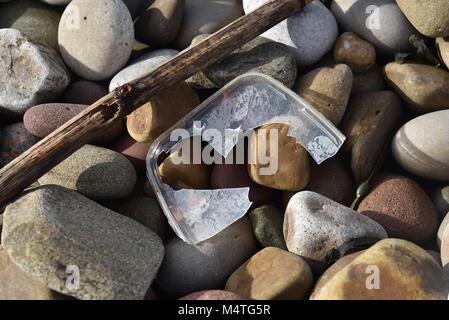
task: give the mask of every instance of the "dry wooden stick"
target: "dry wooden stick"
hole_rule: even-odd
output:
[[[300,10],[312,0],[271,0],[251,13],[244,16],[220,30],[188,50],[182,52],[178,55],[142,77],[120,87],[95,103],[36,144],[0,170],[0,208],[24,189],[52,168],[89,141],[93,135],[121,120],[128,114],[148,101],[152,96],[210,66],[281,21]]]

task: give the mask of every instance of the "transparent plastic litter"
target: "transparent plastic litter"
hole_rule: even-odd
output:
[[[226,158],[237,142],[239,136],[244,130],[255,129],[265,124],[280,123],[289,125],[288,136],[294,137],[310,154],[318,164],[335,155],[346,138],[335,126],[303,99],[279,82],[270,77],[257,73],[248,73],[237,78],[221,89],[187,115],[161,136],[153,143],[147,155],[147,175],[162,209],[175,233],[186,242],[196,244],[210,238],[245,215],[252,203],[248,199],[249,188],[238,188],[207,190],[187,189],[175,190],[163,182],[159,174],[158,161],[160,155],[178,149],[185,138],[196,137],[205,141],[219,154]],[[189,134],[182,139],[173,139],[172,132],[179,129]],[[213,139],[204,134],[208,129],[222,135],[223,139]]]

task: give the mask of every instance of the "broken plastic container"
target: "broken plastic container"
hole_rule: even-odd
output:
[[[218,91],[179,121],[153,143],[147,155],[147,175],[163,211],[176,234],[186,242],[196,244],[213,236],[245,215],[251,205],[248,198],[249,188],[238,188],[207,190],[187,189],[175,190],[163,182],[159,173],[158,159],[161,154],[176,150],[187,137],[197,137],[207,142],[218,153],[226,157],[236,144],[240,133],[249,129],[255,129],[265,124],[276,123],[286,124],[290,126],[288,134],[306,149],[318,164],[335,155],[345,140],[345,136],[329,121],[302,98],[273,78],[257,73],[248,73],[237,78]],[[213,139],[209,141],[204,133],[211,129],[229,139]],[[183,140],[174,138],[170,135],[176,129],[180,129],[187,134]]]

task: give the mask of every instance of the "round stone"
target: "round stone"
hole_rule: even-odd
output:
[[[135,110],[127,117],[126,125],[130,136],[139,142],[146,143],[151,143],[178,121],[200,104],[198,94],[188,85],[182,81],[169,88],[166,89],[154,96],[146,103]]]
[[[271,40],[282,43],[288,46],[294,55],[299,66],[306,66],[314,64],[322,58],[325,54],[331,50],[338,36],[338,25],[332,13],[320,1],[316,0],[309,4],[303,9],[262,34],[262,36]],[[249,13],[269,0],[243,0],[243,4],[245,13]]]
[[[376,238],[380,239],[387,238],[387,233],[383,227],[375,221],[347,207],[316,193],[308,191],[302,191],[295,194],[289,202],[285,213],[283,229],[285,240],[289,251],[305,258],[314,271],[318,271],[323,263],[327,261],[328,254],[339,248],[344,244],[355,239],[364,238]]]
[[[259,242],[262,247],[274,247],[282,249],[287,250],[283,234],[283,226],[284,214],[280,210],[275,207],[271,205],[264,205],[251,211],[249,215],[253,229],[254,234],[256,238]]]
[[[449,72],[443,70],[443,69],[428,65],[413,63],[408,63],[400,64],[395,62],[391,62],[384,67],[385,78],[394,89],[407,103],[412,110],[418,113],[425,113],[449,108]]]
[[[336,63],[343,63],[349,65],[351,69],[355,72],[365,72],[369,70],[374,64],[376,60],[376,52],[374,46],[368,42],[360,38],[355,34],[351,32],[345,32],[338,38],[334,48],[333,56]]]
[[[416,29],[422,34],[426,36],[436,38],[449,36],[449,2],[446,0],[430,0],[426,1],[414,0],[396,0],[397,5]]]
[[[126,64],[132,52],[134,37],[133,21],[129,12],[121,0],[73,0],[66,8],[63,14],[59,25],[58,36],[60,51],[65,62],[71,70],[81,77],[88,80],[105,80],[112,76]]]
[[[226,280],[234,270],[256,252],[257,248],[257,244],[252,233],[251,226],[248,218],[244,217],[234,223],[211,238],[196,245],[190,244],[176,237],[166,243],[166,252],[164,260],[157,277],[157,281],[160,287],[165,291],[169,293],[181,296],[192,292],[223,287]]]
[[[85,145],[75,152],[40,178],[38,181],[41,185],[56,184],[74,190],[92,199],[99,200],[115,199],[124,197],[130,194],[133,190],[137,179],[135,169],[128,159],[122,155],[114,151],[104,148],[91,145]]]
[[[336,125],[339,125],[345,113],[351,91],[353,78],[353,73],[347,64],[339,64],[331,66],[315,69],[300,77],[295,86],[294,90],[298,95],[306,100],[329,120]]]
[[[393,91],[371,91],[355,96],[350,100],[345,117],[340,126],[340,129],[347,138],[343,146],[343,151],[350,160],[352,172],[357,185],[358,185],[367,179],[371,173],[381,152],[400,119],[402,110],[400,98]]]
[[[449,181],[449,148],[447,148],[449,141],[449,110],[443,110],[426,114],[411,120],[399,129],[392,141],[392,151],[395,159],[406,170],[416,175],[429,179],[436,180]]]
[[[138,19],[135,24],[136,39],[149,45],[152,47],[165,47],[172,43],[176,37],[180,29],[182,23],[185,4],[185,0],[155,0]]]
[[[114,89],[135,79],[138,78],[151,71],[160,65],[177,55],[179,51],[171,49],[159,49],[150,52],[141,56],[130,64],[130,65],[123,69],[114,76],[110,82],[109,87],[109,91],[113,91]]]
[[[282,124],[270,124],[262,126],[255,134],[251,136],[249,149],[255,160],[254,164],[248,164],[248,172],[252,180],[259,184],[270,188],[282,190],[298,191],[304,188],[308,184],[310,175],[310,170],[309,155],[305,148],[296,142],[296,138],[287,136],[289,126]],[[272,157],[268,166],[259,157],[259,145],[258,141],[258,135],[265,136],[266,141],[271,141],[270,136],[276,131],[278,152],[275,156],[270,153],[270,142],[266,147],[266,153]],[[259,135],[259,130],[265,130]]]
[[[224,289],[255,300],[299,300],[304,299],[311,288],[313,283],[313,275],[310,267],[300,256],[278,248],[270,247],[262,250],[257,253],[235,271],[229,278]]]
[[[24,123],[27,130],[35,136],[43,138],[50,134],[65,123],[88,108],[89,105],[53,103],[51,104],[43,104],[35,106],[27,110],[24,115]],[[90,143],[103,143],[112,141],[120,135],[123,129],[123,121],[119,120],[118,122],[108,129],[98,133],[90,139]]]
[[[447,300],[449,284],[441,266],[428,252],[414,244],[405,240],[389,238],[378,242],[365,251],[345,257],[329,268],[317,283],[311,296],[311,300]]]
[[[408,52],[410,48],[409,39],[411,35],[416,33],[416,31],[401,11],[394,0],[334,0],[331,4],[331,10],[343,30],[353,32],[371,43],[383,54],[394,55],[397,51]]]
[[[438,221],[438,217],[434,205],[426,193],[412,180],[406,177],[395,175],[387,175],[376,179],[370,192],[362,201],[358,207],[358,212],[376,221],[384,227],[390,237],[403,239],[414,242],[424,242],[434,237],[436,232]]]

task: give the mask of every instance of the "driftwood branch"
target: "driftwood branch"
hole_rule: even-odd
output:
[[[93,135],[105,129],[124,118],[128,114],[148,101],[151,97],[165,89],[209,67],[246,43],[286,18],[302,9],[310,0],[271,0],[258,9],[244,16],[220,30],[188,50],[182,52],[173,58],[142,77],[122,86],[108,94],[33,146],[0,170],[0,207],[4,205],[24,189],[89,141]]]

